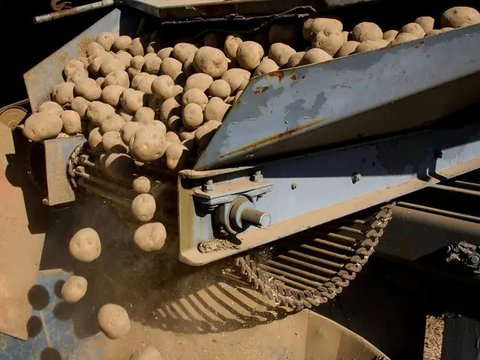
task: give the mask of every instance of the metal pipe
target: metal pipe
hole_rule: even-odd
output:
[[[241,215],[241,220],[253,225],[263,229],[269,226],[271,222],[271,218],[270,214],[257,210],[251,207],[246,207],[243,211]]]
[[[443,215],[460,219],[465,220],[472,221],[480,224],[480,217],[478,217],[466,214],[455,212],[445,210],[416,204],[407,202],[399,202],[395,205],[408,208],[430,212],[436,214]]]
[[[84,5],[61,11],[55,12],[34,17],[33,22],[37,24],[54,20],[65,17],[82,13],[102,8],[108,7],[114,5],[114,0],[104,0]]]
[[[445,185],[437,184],[431,184],[430,187],[433,188],[447,191],[456,192],[469,195],[480,196],[480,191],[471,190],[467,189],[459,188]]]

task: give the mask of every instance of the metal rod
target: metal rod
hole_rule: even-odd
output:
[[[327,260],[310,255],[297,251],[293,250],[289,250],[288,253],[292,255],[294,255],[316,262],[336,268],[340,268],[344,265],[342,264]]]
[[[445,185],[437,184],[432,184],[429,186],[436,189],[448,191],[461,193],[470,195],[479,196],[480,196],[480,191],[471,190],[467,189],[459,188]]]
[[[263,269],[268,271],[272,274],[270,275],[276,275],[274,274],[280,275],[283,277],[288,278],[302,282],[309,285],[313,286],[313,288],[309,287],[306,289],[311,290],[317,287],[322,285],[322,283],[315,282],[304,278],[276,268],[263,264],[259,264],[258,266]],[[290,281],[290,283],[294,283],[297,286],[302,285],[301,283]],[[302,286],[305,287],[305,285]]]
[[[355,238],[343,235],[336,233],[330,232],[326,235],[332,238],[338,239],[341,240],[348,242],[353,243],[357,242],[357,238],[356,240]],[[362,233],[361,230],[359,233],[363,234]]]
[[[108,7],[114,5],[114,0],[104,0],[84,5],[60,11],[42,15],[34,17],[33,21],[37,24],[54,20],[61,18],[78,14],[102,8]]]
[[[315,274],[313,274],[310,272],[299,269],[273,260],[269,260],[267,264],[272,265],[290,272],[296,273],[305,277],[310,278],[311,278],[318,281],[325,282],[329,281],[329,278]]]
[[[480,217],[454,212],[436,208],[421,205],[405,202],[399,202],[395,205],[399,206],[414,209],[426,211],[437,214],[444,215],[457,218],[460,219],[467,220],[480,223]]]
[[[458,180],[457,180],[453,182],[455,183],[455,184],[467,186],[474,188],[476,188],[480,189],[480,184],[471,182],[464,181]]]
[[[315,247],[310,245],[304,244],[302,244],[301,247],[316,252],[330,256],[336,258],[343,260],[347,260],[351,257],[341,254],[340,254],[326,250]]]
[[[331,247],[333,247],[333,248],[349,252],[353,251],[352,250],[352,248],[348,246],[343,245],[333,242],[322,239],[316,238],[317,239],[313,239],[313,242]]]
[[[304,261],[293,258],[289,256],[283,255],[279,255],[278,258],[288,261],[292,262],[299,265],[315,270],[326,273],[330,275],[332,275],[336,274],[336,271],[323,267],[318,266]]]

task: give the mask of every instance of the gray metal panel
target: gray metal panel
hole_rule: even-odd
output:
[[[179,185],[180,240],[181,260],[194,265],[201,265],[266,243],[398,197],[428,186],[441,180],[480,168],[480,120],[459,128],[443,128],[374,141],[369,143],[334,149],[292,158],[286,158],[250,168],[233,169],[230,176],[216,175],[217,171],[203,171],[204,182],[210,178],[215,183],[219,181],[232,181],[231,187],[235,189],[235,182],[247,180],[257,169],[261,169],[265,181],[272,184],[272,191],[260,198],[256,204],[257,209],[270,213],[273,225],[265,229],[250,228],[246,231],[237,235],[236,243],[239,248],[201,254],[196,247],[201,241],[214,239],[212,213],[201,212],[193,196],[196,188],[187,186],[188,182],[181,181]],[[195,172],[195,187],[199,182],[202,172]],[[353,174],[359,174],[357,181],[352,181]],[[191,172],[184,172],[183,176],[190,177]]]
[[[223,124],[196,164],[195,169],[205,169],[234,164],[252,158],[256,159],[389,132],[420,126],[439,118],[480,100],[480,24],[435,36],[428,37],[397,46],[334,60],[326,63],[300,67],[276,72],[252,79],[240,98],[232,107]]]
[[[115,9],[108,14],[96,23],[76,37],[24,74],[24,80],[33,113],[37,110],[40,104],[50,99],[50,94],[53,86],[64,81],[62,74],[65,61],[69,59],[76,58],[85,55],[85,49],[89,42],[93,41],[99,33],[106,31],[117,33],[127,33],[136,30],[137,20],[130,16],[125,16],[119,9]]]

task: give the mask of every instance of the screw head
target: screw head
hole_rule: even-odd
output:
[[[354,172],[351,177],[351,180],[353,184],[355,184],[361,180],[361,174],[357,173]]]

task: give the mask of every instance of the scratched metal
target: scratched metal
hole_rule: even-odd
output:
[[[89,358],[100,358],[102,348],[89,348],[85,346],[88,339],[83,339],[77,334],[79,330],[74,328],[73,321],[56,315],[73,305],[64,302],[61,298],[56,295],[54,290],[57,282],[67,280],[71,275],[61,270],[49,270],[39,272],[36,288],[41,288],[45,295],[46,302],[45,307],[38,310],[34,310],[28,326],[29,330],[29,338],[25,341],[20,340],[0,333],[0,360],[16,360],[51,359],[60,360],[64,359],[73,360],[85,360],[85,352],[90,351]]]
[[[79,57],[85,55],[85,49],[89,42],[93,41],[98,34],[105,31],[117,33],[131,33],[136,30],[138,23],[136,16],[122,13],[119,9],[115,9],[86,30],[45,59],[24,74],[24,80],[30,102],[31,107],[34,112],[38,109],[39,105],[45,101],[49,100],[53,86],[64,81],[62,74],[64,66],[66,60]]]
[[[257,159],[375,135],[383,134],[424,125],[480,100],[480,24],[435,36],[428,37],[397,46],[338,59],[324,63],[283,70],[252,79],[240,98],[232,107],[221,127],[195,165],[195,169],[206,169],[235,164],[252,158]]]
[[[67,162],[75,148],[86,141],[85,137],[82,135],[53,139],[45,141],[46,174],[48,193],[48,204],[51,206],[71,202],[75,200],[75,193],[71,186],[67,172]]]
[[[380,139],[372,142],[340,148],[258,164],[249,171],[245,168],[239,170],[233,169],[229,177],[222,175],[213,178],[210,171],[205,172],[204,182],[208,179],[215,181],[235,181],[239,178],[251,175],[260,168],[266,182],[273,184],[272,191],[260,198],[256,205],[258,209],[271,214],[272,224],[266,230],[252,227],[237,236],[239,250],[220,251],[204,254],[198,253],[197,246],[200,241],[214,238],[212,215],[203,213],[193,199],[188,184],[184,181],[179,188],[180,240],[181,260],[192,265],[201,265],[266,243],[375,205],[423,188],[434,182],[480,168],[480,115],[476,114],[474,121],[462,126],[440,127],[406,135]],[[361,174],[360,181],[352,182],[352,174]],[[203,184],[198,178],[202,172],[196,172],[195,184]],[[465,119],[457,117],[455,122]]]

